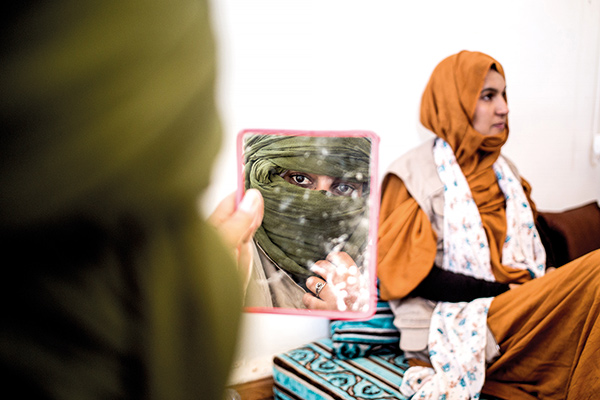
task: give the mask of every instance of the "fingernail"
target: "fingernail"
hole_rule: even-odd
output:
[[[318,274],[324,272],[324,269],[315,264],[313,264],[313,265],[309,267],[309,270],[313,272]]]
[[[258,191],[254,190],[248,190],[245,194],[242,200],[239,205],[238,209],[244,212],[251,214],[255,213],[257,210],[257,206],[259,202],[259,197],[260,195]]]

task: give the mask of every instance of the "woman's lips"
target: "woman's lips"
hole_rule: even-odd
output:
[[[505,127],[505,123],[503,122],[495,124],[492,126],[498,129],[503,130]]]

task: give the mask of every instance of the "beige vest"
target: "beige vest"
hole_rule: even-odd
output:
[[[437,237],[437,251],[435,261],[436,266],[442,266],[443,250],[444,193],[444,186],[439,177],[433,155],[433,151],[434,139],[430,139],[414,149],[408,152],[391,164],[387,173],[396,175],[402,180],[408,191],[428,217],[435,233]],[[501,155],[507,163],[516,177],[520,179],[518,171],[513,163],[505,157]]]
[[[444,200],[444,186],[438,175],[436,165],[433,156],[433,151],[434,139],[430,139],[414,149],[408,152],[393,162],[389,168],[387,173],[396,175],[402,180],[408,191],[428,217],[437,236],[437,251],[435,261],[436,265],[441,266],[443,254],[443,222]]]
[[[389,168],[387,173],[396,175],[402,180],[408,191],[428,217],[437,238],[437,250],[435,260],[437,266],[442,266],[443,250],[444,194],[444,186],[439,177],[433,155],[434,139],[430,139],[397,159]],[[404,298],[406,299],[388,301],[395,316],[394,324],[401,331],[400,346],[407,354],[408,358],[426,359],[427,341],[431,316],[436,303],[422,298]],[[486,357],[489,364],[499,355],[497,344],[488,328],[488,344],[486,350]],[[516,177],[520,178],[518,171],[512,162],[504,157]]]

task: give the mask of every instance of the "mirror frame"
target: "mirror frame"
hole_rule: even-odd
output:
[[[377,298],[376,276],[377,254],[377,233],[379,213],[379,180],[378,176],[379,138],[374,132],[362,130],[344,130],[338,131],[322,130],[318,131],[310,130],[245,129],[238,133],[237,142],[238,187],[236,198],[236,205],[240,202],[245,191],[244,160],[244,140],[247,135],[271,135],[325,137],[365,137],[371,140],[369,195],[368,201],[369,209],[369,227],[367,249],[369,264],[366,269],[368,281],[369,301],[365,311],[333,311],[302,309],[279,307],[244,307],[244,312],[256,313],[299,315],[315,316],[341,320],[362,319],[372,316],[376,312]]]

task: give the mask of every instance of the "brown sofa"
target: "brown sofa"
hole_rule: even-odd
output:
[[[591,202],[586,204],[557,212],[548,212],[540,211],[537,220],[537,226],[547,252],[547,265],[559,267],[593,250],[600,248],[600,208],[597,202]]]

